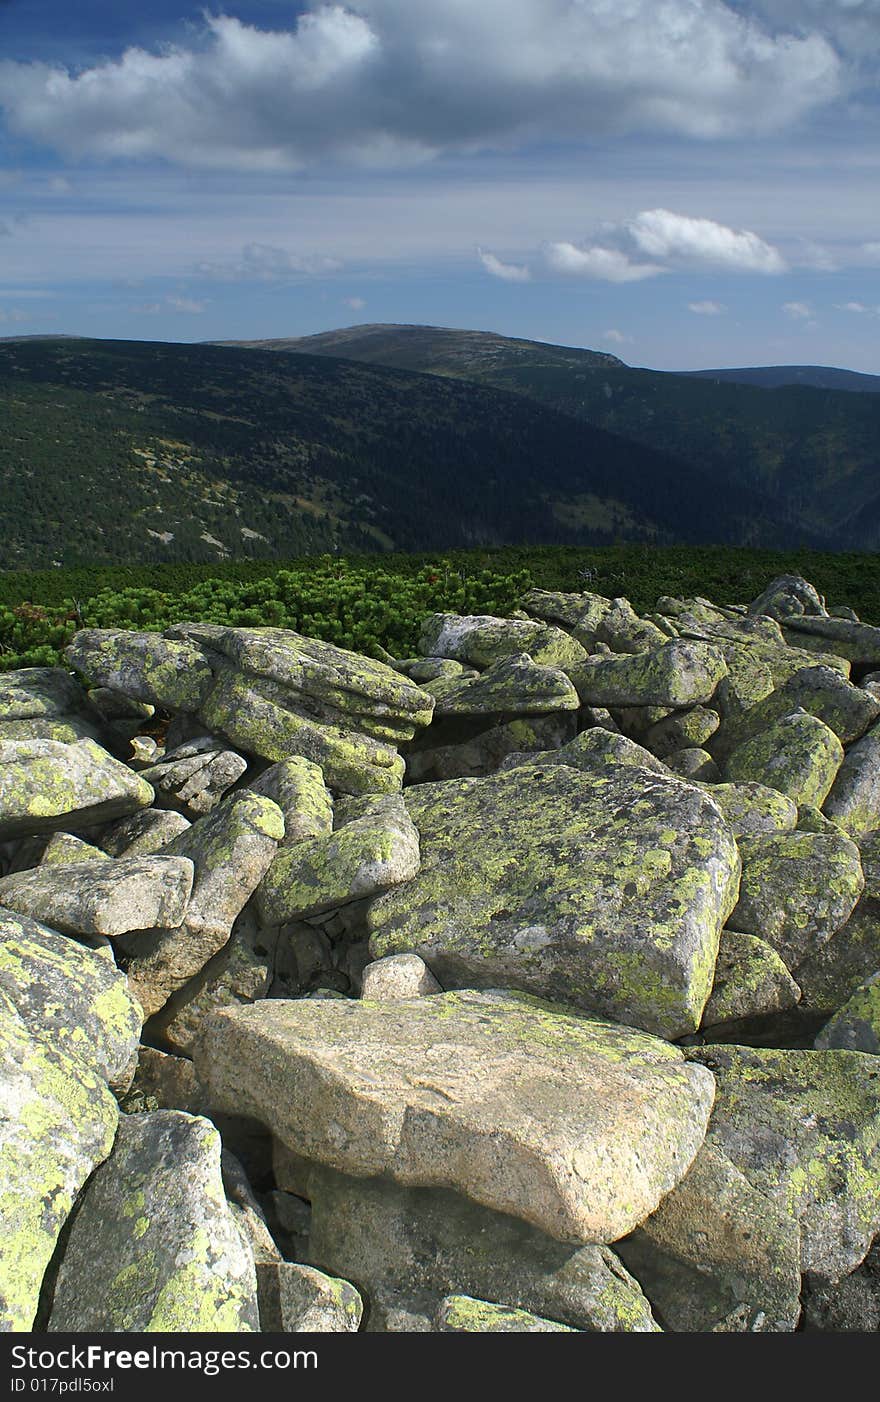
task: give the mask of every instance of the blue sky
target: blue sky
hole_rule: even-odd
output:
[[[101,0],[0,0],[0,335],[56,333],[177,341],[298,335],[360,322],[409,322],[464,326],[612,351],[628,362],[670,369],[765,363],[823,363],[880,373],[880,0],[353,0],[348,4],[226,0],[225,7],[164,0],[142,7]]]

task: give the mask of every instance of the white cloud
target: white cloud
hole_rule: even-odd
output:
[[[782,309],[787,316],[794,320],[807,320],[812,317],[813,311],[810,305],[804,302],[798,301],[791,301],[784,304]]]
[[[846,311],[857,314],[863,314],[868,312],[868,307],[859,301],[850,301],[843,304],[835,304],[836,309]]]
[[[557,272],[617,283],[640,281],[660,274],[665,270],[657,264],[633,262],[624,250],[599,246],[578,247],[570,242],[557,242],[546,245],[545,254],[549,266]]]
[[[182,296],[171,295],[165,298],[166,303],[175,311],[188,314],[201,314],[206,309],[207,303],[205,300],[199,300]]]
[[[202,262],[196,265],[195,272],[200,277],[221,281],[252,281],[273,282],[282,281],[298,275],[312,276],[339,270],[343,265],[338,259],[321,256],[300,256],[280,247],[254,242],[245,245],[237,258],[221,262]]]
[[[13,132],[77,156],[156,158],[186,165],[272,170],[291,169],[328,156],[372,164],[411,162],[442,152],[508,148],[513,141],[592,139],[603,131],[649,130],[706,138],[778,129],[840,94],[844,84],[843,64],[830,42],[818,32],[773,33],[723,0],[484,0],[351,0],[350,7],[314,1],[291,28],[269,32],[229,15],[205,15],[203,29],[186,42],[152,51],[137,47],[78,72],[45,63],[0,62],[0,99]]]
[[[751,231],[734,229],[709,219],[680,214],[664,209],[655,209],[641,212],[623,223],[605,227],[602,232],[602,243],[589,243],[581,247],[570,242],[553,242],[545,246],[545,258],[554,271],[621,283],[641,280],[678,268],[714,266],[725,270],[766,274],[783,272],[786,265],[779,251]]]
[[[632,338],[615,327],[604,332],[600,338],[600,340],[617,344],[632,343]]]
[[[367,304],[365,300],[358,296],[353,296],[344,299],[344,304],[355,310],[363,310]]]
[[[18,309],[6,310],[0,309],[0,323],[14,323],[18,324],[26,322],[31,319],[26,313]]]
[[[486,271],[494,277],[505,281],[521,283],[531,281],[531,272],[527,266],[504,262],[492,253],[478,249],[478,255]]]
[[[871,260],[880,260],[880,241],[875,242],[867,242],[862,245],[861,252]]]
[[[734,270],[776,274],[784,270],[785,264],[778,251],[751,231],[733,229],[710,219],[687,216],[664,209],[643,211],[628,223],[628,231],[637,246],[644,254],[657,259],[702,263]]]
[[[688,308],[691,312],[697,315],[708,316],[716,316],[723,315],[727,310],[725,305],[715,301],[709,300],[688,303]]]

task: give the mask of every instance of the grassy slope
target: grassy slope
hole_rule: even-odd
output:
[[[0,409],[6,429],[0,442],[0,483],[3,493],[0,568],[164,560],[212,560],[240,554],[281,558],[329,550],[420,549],[533,542],[595,543],[620,538],[750,543],[804,539],[805,533],[750,490],[729,490],[719,512],[713,481],[701,469],[590,426],[529,399],[460,381],[311,356],[281,356],[232,348],[62,339],[0,344]]]

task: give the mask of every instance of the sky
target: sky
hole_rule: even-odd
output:
[[[880,0],[352,0],[348,3],[234,0],[204,6],[168,0],[138,6],[107,0],[0,0],[0,336],[57,333],[144,340],[189,341],[297,336],[359,323],[393,322],[466,327],[613,352],[629,364],[675,369],[763,364],[825,364],[880,374]]]

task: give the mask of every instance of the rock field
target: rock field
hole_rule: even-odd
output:
[[[82,629],[68,650],[69,667],[0,673],[0,1330],[50,1332],[755,1332],[880,1330],[880,630],[825,602],[803,578],[781,576],[748,606],[664,597],[643,617],[623,598],[531,591],[514,619],[437,615],[426,620],[417,657],[379,662],[285,630],[182,623],[160,634]]]

